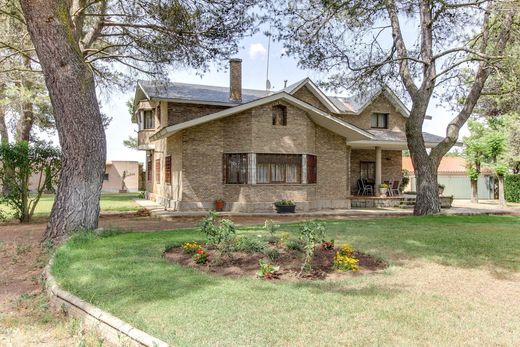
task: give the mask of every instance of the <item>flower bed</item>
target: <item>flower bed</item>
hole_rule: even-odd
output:
[[[196,268],[200,270],[225,276],[252,276],[268,280],[273,279],[328,279],[343,276],[347,273],[366,273],[384,269],[388,264],[384,261],[353,249],[351,245],[347,244],[336,246],[334,240],[324,240],[325,228],[323,224],[315,221],[304,222],[300,226],[298,239],[291,238],[289,233],[278,231],[279,226],[268,219],[264,225],[264,230],[260,235],[236,237],[234,224],[228,220],[220,220],[217,213],[211,212],[201,223],[201,231],[207,235],[209,241],[205,244],[200,244],[196,242],[187,242],[181,245],[173,245],[166,248],[164,255],[166,259],[182,265]]]

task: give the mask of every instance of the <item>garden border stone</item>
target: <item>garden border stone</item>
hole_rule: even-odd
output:
[[[86,326],[93,329],[109,342],[116,345],[122,345],[158,347],[170,347],[167,343],[138,329],[72,294],[60,288],[51,273],[51,269],[53,262],[52,257],[45,269],[46,282],[45,286],[52,307],[63,312],[68,315],[81,319]]]

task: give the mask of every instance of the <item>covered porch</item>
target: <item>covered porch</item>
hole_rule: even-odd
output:
[[[391,206],[395,206],[399,204],[398,197],[400,197],[402,192],[401,182],[402,178],[402,151],[407,148],[405,143],[373,143],[368,144],[352,142],[348,144],[349,164],[349,179],[350,197],[355,199],[362,197],[364,202],[362,205],[371,205],[366,207]],[[388,202],[374,204],[373,200],[365,198],[380,199],[379,185],[383,183],[389,184],[389,188],[386,198],[391,200]]]

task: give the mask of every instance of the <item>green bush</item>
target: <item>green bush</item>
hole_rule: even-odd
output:
[[[508,174],[510,175],[505,175],[505,182],[504,186],[505,190],[505,197],[508,202],[520,202],[520,174]]]
[[[304,259],[301,272],[311,270],[311,265],[315,250],[316,245],[322,242],[324,238],[325,231],[325,227],[323,223],[315,221],[306,221],[300,225],[299,231],[300,235],[300,239],[304,245],[305,256]]]
[[[203,219],[199,226],[201,232],[205,234],[208,240],[208,244],[213,245],[219,250],[221,254],[227,254],[233,250],[236,232],[236,228],[233,222],[227,219],[218,220],[219,216],[215,211],[210,211],[207,217]]]
[[[272,261],[276,261],[280,256],[280,252],[275,248],[267,248],[264,252],[265,255]]]
[[[266,243],[256,238],[250,237],[239,237],[235,243],[234,250],[236,251],[240,251],[248,253],[254,253],[258,252],[259,253],[263,252],[266,247]]]
[[[289,239],[288,241],[287,239],[286,245],[287,249],[297,251],[303,251],[304,244],[300,241],[299,240]]]

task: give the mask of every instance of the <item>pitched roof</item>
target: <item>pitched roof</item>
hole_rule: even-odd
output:
[[[230,116],[247,110],[256,107],[279,100],[283,100],[297,107],[306,111],[311,119],[317,124],[352,141],[361,140],[368,140],[373,139],[373,135],[366,131],[316,108],[300,100],[285,92],[280,92],[260,99],[211,114],[178,124],[169,126],[162,129],[150,137],[150,141],[154,141],[169,136],[181,130]]]
[[[203,85],[163,81],[144,81],[142,80],[137,82],[136,94],[134,99],[136,103],[144,97],[150,100],[164,100],[185,102],[217,104],[235,106],[239,104],[229,99],[229,87],[224,87]],[[409,112],[406,107],[398,97],[387,87],[375,88],[350,97],[330,96],[325,95],[310,78],[306,78],[290,85],[278,92],[284,92],[288,94],[293,94],[306,85],[312,93],[333,113],[359,114],[376,98],[383,93],[400,112],[403,116],[407,117]],[[242,89],[242,104],[247,103],[276,93],[263,90],[247,89]]]
[[[229,95],[229,88],[225,87],[202,85],[162,81],[138,81],[138,86],[144,93],[147,98],[153,100],[171,100],[213,103],[228,104],[231,106],[238,104],[230,100]],[[242,89],[242,102],[245,103],[267,96],[268,92],[259,90],[247,89]]]

